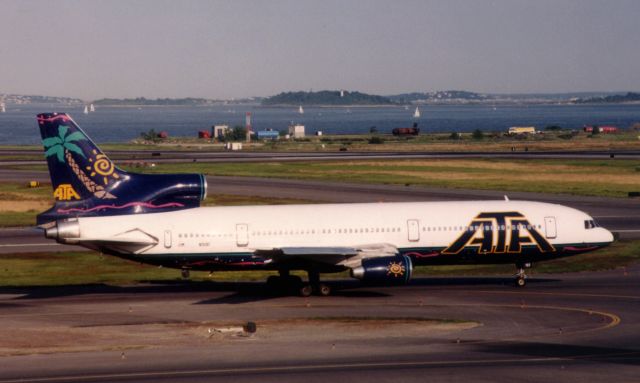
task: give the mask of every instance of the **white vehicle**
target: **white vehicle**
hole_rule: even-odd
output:
[[[216,271],[254,269],[279,271],[280,276],[269,279],[272,284],[294,286],[302,295],[331,293],[328,285],[320,283],[319,274],[349,270],[352,276],[367,282],[386,284],[403,284],[409,282],[414,265],[510,263],[518,267],[517,286],[525,286],[524,268],[536,262],[574,255],[609,245],[613,240],[612,233],[596,224],[592,217],[576,209],[549,203],[504,200],[494,201],[336,204],[224,207],[197,207],[206,193],[206,181],[199,175],[148,175],[127,173],[117,168],[66,114],[40,114],[38,118],[48,159],[56,201],[54,208],[38,216],[38,224],[45,228],[45,236],[65,244],[73,244],[134,261],[182,269],[185,276],[192,270]],[[290,270],[303,270],[309,273],[309,284],[289,275]],[[71,150],[63,147],[72,137]]]

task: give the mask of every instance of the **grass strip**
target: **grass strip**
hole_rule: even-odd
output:
[[[586,196],[627,197],[629,192],[640,191],[640,168],[637,161],[611,159],[607,160],[495,159],[423,159],[419,160],[372,160],[350,161],[286,162],[254,163],[201,163],[175,164],[161,163],[145,172],[160,173],[194,172],[217,176],[244,176],[342,182],[354,182],[380,184],[417,185],[450,188],[573,194]]]

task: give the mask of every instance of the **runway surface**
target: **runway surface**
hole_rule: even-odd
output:
[[[640,270],[637,266],[626,270],[592,273],[534,276],[523,290],[511,286],[511,278],[422,278],[405,287],[363,287],[348,281],[334,282],[335,297],[272,297],[265,292],[264,285],[256,283],[233,284],[195,283],[122,287],[92,286],[49,288],[0,288],[0,383],[24,381],[49,382],[230,382],[324,382],[328,381],[379,382],[469,381],[480,382],[512,381],[527,382],[554,381],[572,382],[637,381],[640,373]],[[472,327],[419,332],[405,326],[403,331],[394,331],[393,324],[382,327],[367,324],[367,318],[444,319],[453,324],[463,321],[475,323]],[[254,320],[258,327],[254,336],[210,336],[209,328],[242,324]],[[10,348],[16,337],[36,337],[23,343],[19,352]],[[304,325],[327,317],[315,330]],[[59,335],[70,333],[84,334],[72,340]],[[49,338],[58,341],[47,348],[42,344]],[[349,327],[348,322],[362,319],[361,325]]]

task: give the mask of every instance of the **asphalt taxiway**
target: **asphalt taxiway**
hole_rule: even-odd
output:
[[[50,288],[0,288],[0,382],[211,382],[215,381],[254,382],[398,381],[405,382],[442,381],[467,381],[482,382],[511,381],[531,382],[638,381],[640,369],[640,266],[606,272],[533,276],[525,289],[512,287],[510,278],[421,278],[404,287],[364,287],[348,281],[333,282],[336,294],[330,297],[272,297],[260,283],[180,283],[172,285],[140,285],[128,287],[90,286]],[[211,329],[223,326],[239,326],[249,321],[257,323],[257,331],[251,336],[211,336]],[[420,331],[420,320],[437,319],[453,325]],[[391,318],[415,322],[409,327],[392,322],[377,326],[375,321]],[[457,323],[474,323],[470,326],[455,327]]]

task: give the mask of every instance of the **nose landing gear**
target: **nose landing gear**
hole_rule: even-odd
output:
[[[526,280],[527,276],[525,272],[526,267],[527,268],[531,268],[532,264],[528,262],[526,263],[519,263],[515,265],[517,266],[518,270],[515,276],[515,283],[516,287],[524,287],[526,284]]]

